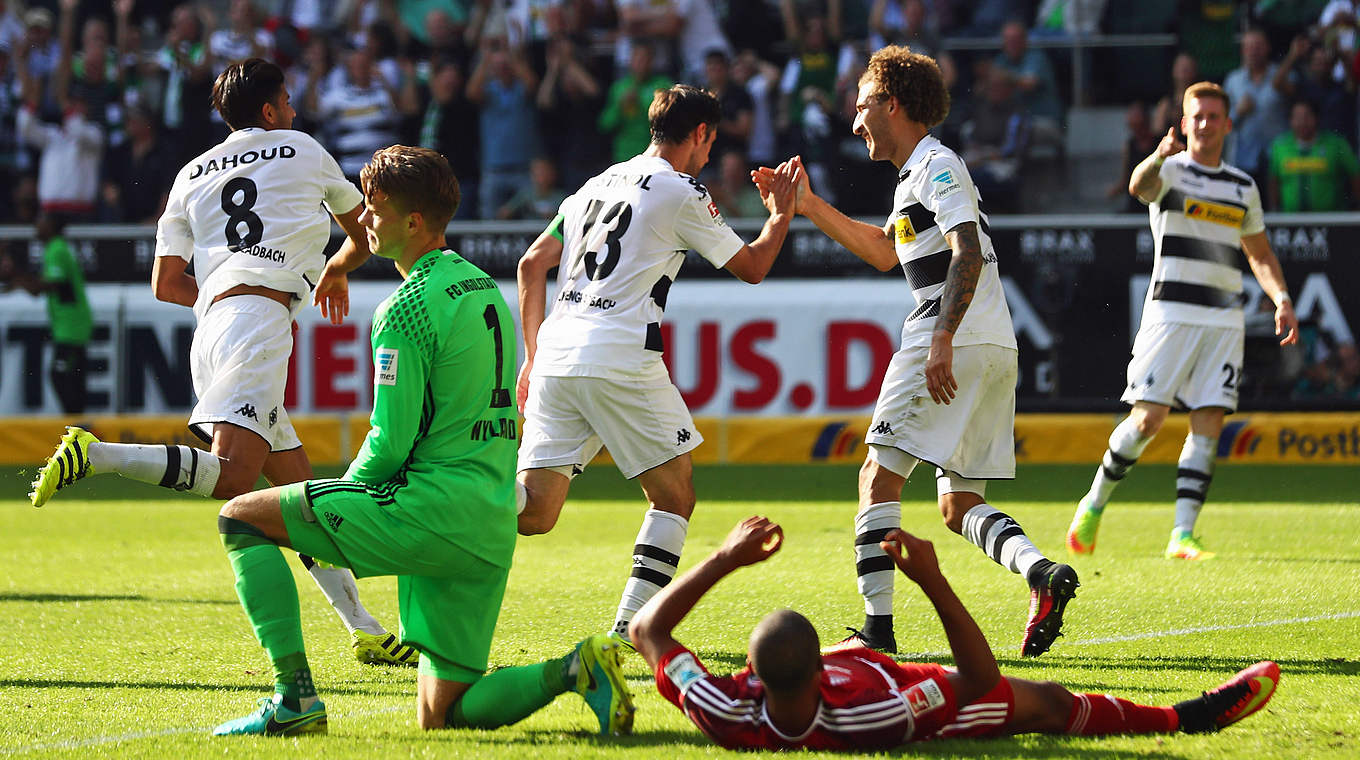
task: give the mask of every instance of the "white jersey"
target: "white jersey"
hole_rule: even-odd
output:
[[[1153,276],[1143,311],[1142,326],[1172,323],[1243,329],[1241,250],[1241,237],[1265,231],[1259,192],[1253,180],[1245,172],[1223,163],[1216,167],[1203,166],[1191,160],[1187,151],[1168,158],[1160,168],[1161,190],[1156,200],[1149,206],[1150,222],[1155,242]]]
[[[177,175],[157,229],[156,254],[192,260],[200,294],[193,309],[200,320],[215,296],[237,285],[258,285],[296,294],[293,313],[305,302],[325,266],[324,249],[330,237],[331,221],[326,209],[338,215],[352,210],[364,200],[358,189],[345,179],[334,159],[310,136],[299,131],[250,128],[232,132],[226,140],[186,164]]]
[[[639,156],[615,165],[590,180],[561,204],[563,250],[558,272],[558,295],[539,331],[533,373],[550,376],[587,376],[619,379],[666,377],[660,324],[669,288],[680,270],[687,249],[695,250],[717,268],[723,267],[745,244],[726,224],[704,186],[660,157]]]
[[[1017,346],[985,214],[981,213],[978,193],[962,159],[929,134],[922,139],[900,171],[894,197],[894,211],[885,230],[893,237],[895,250],[917,304],[904,323],[900,339],[902,348],[930,345],[953,252],[945,240],[944,233],[963,222],[977,223],[983,264],[972,300],[952,340],[954,345],[992,344],[1012,348]]]

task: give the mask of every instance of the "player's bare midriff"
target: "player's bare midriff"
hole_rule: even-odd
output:
[[[226,290],[214,297],[212,303],[214,304],[226,298],[241,295],[257,295],[272,299],[287,308],[291,308],[292,301],[295,296],[294,293],[282,291],[264,286],[240,284]]]

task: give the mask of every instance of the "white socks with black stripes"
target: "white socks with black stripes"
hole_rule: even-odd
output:
[[[94,442],[88,446],[88,455],[94,474],[115,473],[128,478],[180,491],[186,491],[211,498],[219,477],[221,467],[219,459],[214,454],[184,445],[156,445]]]
[[[984,502],[971,508],[962,518],[962,536],[980,548],[997,563],[1018,574],[1028,577],[1031,569],[1038,563],[1047,561],[1014,519]]]
[[[1151,441],[1151,437],[1144,437],[1132,417],[1126,417],[1112,432],[1108,441],[1108,447],[1102,458],[1102,464],[1098,469],[1086,499],[1090,506],[1097,511],[1102,510],[1115,489],[1124,478]]]
[[[634,614],[674,578],[687,535],[688,520],[676,514],[650,508],[645,515],[634,546],[632,572],[625,586],[617,611],[613,630],[626,636],[627,626]]]
[[[1191,433],[1186,438],[1178,461],[1177,480],[1177,496],[1175,504],[1175,530],[1187,534],[1193,534],[1194,527],[1205,500],[1213,472],[1216,443],[1216,438]]]

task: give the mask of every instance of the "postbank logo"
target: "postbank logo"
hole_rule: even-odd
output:
[[[811,456],[813,461],[841,460],[850,458],[855,455],[859,443],[864,439],[864,433],[844,421],[838,421],[827,424],[819,431],[813,445]]]
[[[1184,202],[1184,212],[1187,217],[1198,220],[1231,227],[1240,227],[1243,221],[1245,213],[1242,209],[1187,197]]]
[[[906,216],[902,216],[894,221],[895,239],[895,244],[907,244],[912,242],[916,239],[916,234],[911,224],[910,218]]]
[[[1227,423],[1220,434],[1217,447],[1217,457],[1221,459],[1242,459],[1255,453],[1261,442],[1262,438],[1260,430],[1250,425],[1250,419]]]

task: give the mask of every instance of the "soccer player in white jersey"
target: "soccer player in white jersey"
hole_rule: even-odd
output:
[[[1148,206],[1155,245],[1153,275],[1127,372],[1127,386],[1121,399],[1132,406],[1132,413],[1114,429],[1090,490],[1079,503],[1067,535],[1067,546],[1076,554],[1092,554],[1102,513],[1114,490],[1162,426],[1172,406],[1189,410],[1189,431],[1178,460],[1174,526],[1164,555],[1169,559],[1202,560],[1212,558],[1193,531],[1209,487],[1224,415],[1236,410],[1244,354],[1244,297],[1238,252],[1242,252],[1262,289],[1274,303],[1276,332],[1282,345],[1297,343],[1297,321],[1281,268],[1266,235],[1258,187],[1246,172],[1222,162],[1223,144],[1232,127],[1227,93],[1215,83],[1201,82],[1185,90],[1181,125],[1189,147],[1178,140],[1172,127],[1157,147],[1132,173],[1128,191]]]
[[[747,283],[758,283],[767,275],[786,236],[798,169],[787,163],[771,173],[762,196],[770,215],[757,239],[749,245],[727,226],[705,187],[694,179],[707,161],[722,115],[715,96],[698,88],[680,85],[657,91],[649,109],[652,143],[643,154],[615,165],[590,180],[561,204],[559,214],[520,260],[518,270],[519,304],[526,356],[518,378],[517,393],[525,418],[517,467],[525,501],[517,526],[521,535],[546,533],[556,524],[572,481],[605,445],[627,479],[638,479],[649,504],[634,546],[633,566],[616,613],[614,631],[624,637],[632,615],[675,575],[695,502],[690,452],[703,441],[664,364],[660,323],[669,290],[690,248]],[[552,312],[545,317],[547,274],[558,267],[558,288]]]
[[[805,181],[799,189],[796,207],[825,233],[881,272],[901,264],[917,305],[903,323],[900,346],[887,369],[866,440],[870,450],[860,472],[854,546],[859,589],[865,601],[865,624],[847,639],[881,651],[896,652],[892,618],[894,562],[879,546],[885,535],[901,527],[901,490],[920,461],[935,465],[939,508],[948,527],[982,549],[992,560],[1027,579],[1031,592],[1030,613],[1021,648],[1023,656],[1042,655],[1059,635],[1065,605],[1074,595],[1079,580],[1071,567],[1046,559],[1015,520],[984,501],[988,480],[1014,478],[1014,391],[1017,379],[1017,346],[980,197],[963,161],[928,132],[948,114],[949,97],[935,60],[898,45],[876,51],[860,79],[853,131],[864,139],[871,159],[889,161],[899,170],[892,214],[883,228],[853,220],[813,193]],[[770,175],[762,170],[757,185]]]
[[[214,82],[213,104],[233,130],[226,140],[189,162],[177,175],[158,227],[152,287],[157,299],[194,308],[197,324],[189,358],[197,401],[188,422],[189,429],[212,446],[208,453],[189,446],[105,443],[83,429],[71,427],[34,483],[33,504],[40,507],[58,490],[88,475],[110,473],[224,501],[252,490],[261,473],[276,486],[311,479],[312,468],[283,406],[293,318],[321,281],[315,297],[325,314],[338,324],[348,310],[347,289],[343,276],[321,277],[332,216],[348,234],[336,260],[362,259],[368,255],[367,237],[359,220],[364,196],[343,177],[334,159],[309,135],[291,129],[294,114],[279,66],[259,58],[230,65]],[[419,653],[397,641],[359,602],[354,578],[348,569],[323,567],[299,555],[351,633],[358,660],[415,666]]]

